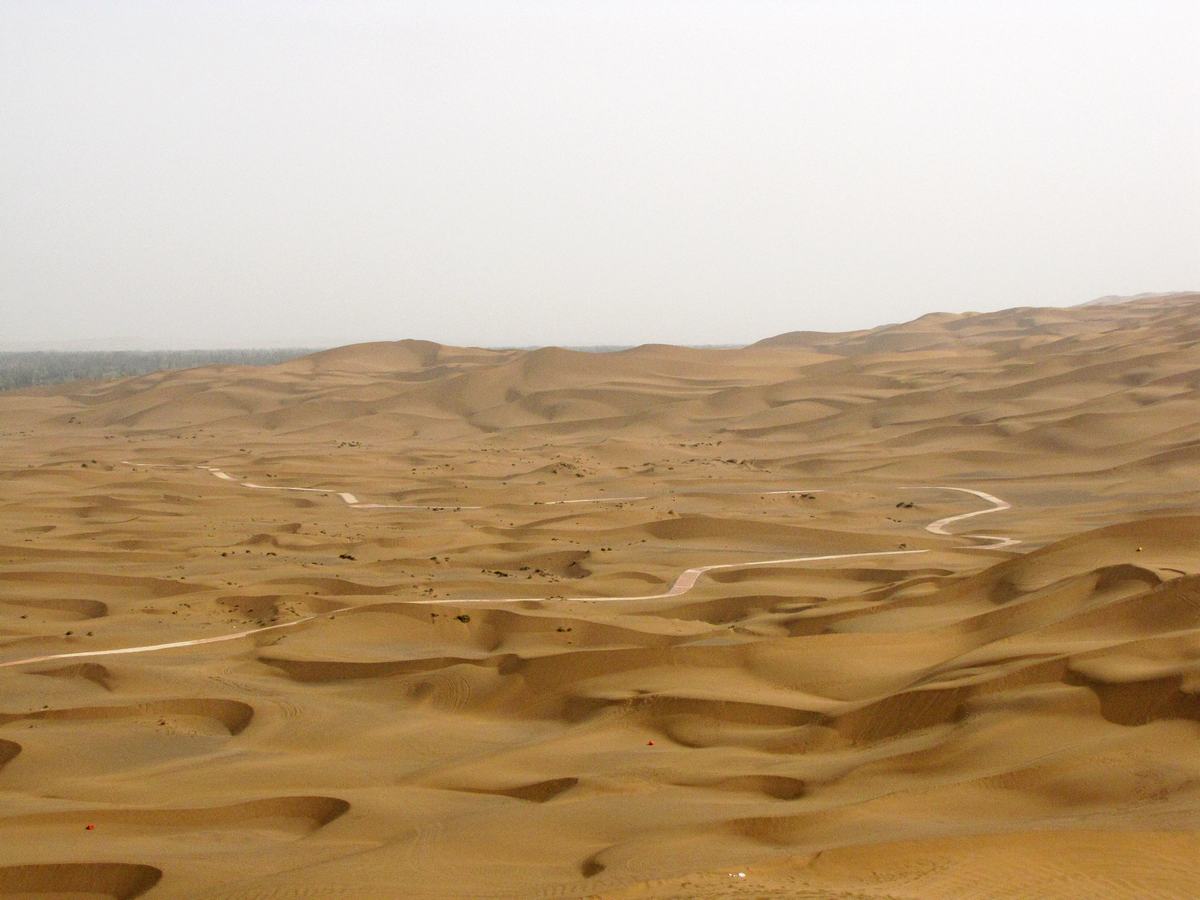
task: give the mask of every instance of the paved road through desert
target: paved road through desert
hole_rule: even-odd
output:
[[[665,592],[649,595],[629,596],[560,598],[558,602],[585,602],[589,603],[645,601],[677,597],[690,591],[703,575],[713,571],[785,565],[812,562],[922,554],[929,551],[921,549],[895,550],[807,556],[746,562],[713,564],[689,568],[680,574]],[[51,654],[0,662],[0,668],[63,660],[146,653],[226,642],[295,627],[320,618],[350,611],[356,607],[342,607],[328,612],[300,617],[292,621],[209,637],[112,649]],[[219,468],[205,465],[192,466],[154,465],[158,468],[197,468],[250,489],[270,489],[313,492],[336,495],[348,505],[361,509],[399,508],[412,509],[477,509],[481,507],[454,506],[424,507],[361,503],[353,493],[326,488],[265,486],[250,482],[240,482]],[[1012,508],[1011,504],[991,494],[974,489],[945,486],[922,486],[914,489],[951,490],[971,494],[992,504],[990,508],[942,518],[925,526],[925,530],[938,535],[953,536],[944,529],[954,522]],[[546,597],[427,599],[394,601],[398,603],[433,605],[498,604],[546,601]],[[992,535],[964,534],[956,536],[992,542],[984,549],[997,549],[1014,545],[1016,540]],[[556,501],[552,503],[624,501],[646,498],[616,497]],[[803,489],[763,491],[764,494],[809,493]],[[125,461],[127,465],[152,466]]]

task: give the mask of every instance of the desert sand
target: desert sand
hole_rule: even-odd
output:
[[[934,316],[845,335],[796,331],[737,350],[649,345],[614,353],[460,348],[413,340],[349,346],[266,368],[214,367],[0,394],[0,894],[172,898],[465,897],[1198,897],[1200,890],[1200,294],[1073,307]]]

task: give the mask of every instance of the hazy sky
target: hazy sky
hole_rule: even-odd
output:
[[[146,345],[223,346],[261,342],[321,344],[414,337],[469,344],[733,343],[794,329],[844,329],[912,318],[926,311],[1072,304],[1104,294],[1200,288],[1200,3],[1184,2],[803,2],[603,0],[592,2],[61,2],[0,0],[0,342],[137,336]]]

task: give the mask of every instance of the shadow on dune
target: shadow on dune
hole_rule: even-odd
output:
[[[123,900],[140,896],[158,884],[163,874],[159,869],[148,865],[128,863],[96,862],[92,863],[65,863],[0,867],[0,896],[97,896]]]

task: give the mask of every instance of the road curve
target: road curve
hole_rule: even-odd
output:
[[[689,592],[704,575],[712,571],[775,566],[812,562],[922,554],[930,551],[922,549],[894,550],[822,555],[707,565],[690,568],[682,572],[665,592],[647,595],[561,598],[541,597],[434,599],[400,600],[384,604],[371,604],[375,608],[384,605],[446,605],[497,604],[556,601],[561,602],[598,603],[644,601],[673,598]],[[347,606],[321,613],[304,616],[288,622],[203,638],[111,649],[49,654],[1,662],[0,668],[55,661],[146,653],[226,642],[292,628],[321,618],[355,610],[360,607]],[[208,471],[221,479],[235,482],[252,489],[269,489],[316,492],[337,495],[347,504],[358,508],[475,509],[480,507],[447,506],[435,507],[362,504],[353,493],[320,488],[262,486],[248,482],[240,482],[220,469],[208,466],[153,466],[163,468],[196,468]],[[945,529],[947,525],[966,519],[1011,508],[1011,504],[988,493],[972,489],[947,486],[908,488],[958,491],[976,496],[992,504],[990,508],[942,518],[925,526],[925,530],[937,535],[952,536]],[[971,534],[957,536],[992,541],[985,550],[1015,545],[1017,540],[996,536]],[[553,503],[643,499],[628,497],[624,498],[591,498],[579,501],[553,501]],[[813,493],[817,491],[788,490],[760,492],[768,494]]]
[[[990,508],[978,510],[939,519],[925,526],[925,530],[931,533],[944,536],[956,536],[993,542],[977,549],[1000,549],[1019,544],[1019,540],[1001,536],[980,534],[963,534],[953,535],[944,529],[947,525],[970,518],[1011,509],[1011,504],[989,493],[973,489],[950,486],[930,486],[910,489],[930,489],[955,491],[972,495],[992,504]]]

